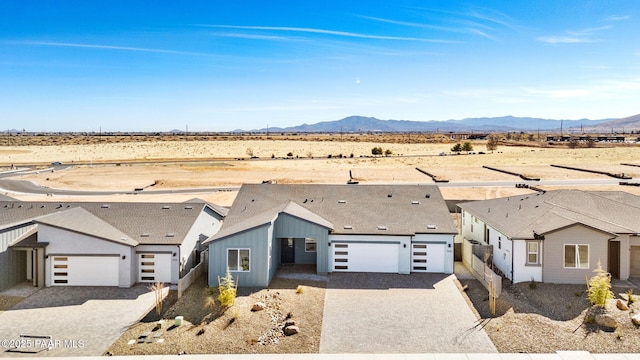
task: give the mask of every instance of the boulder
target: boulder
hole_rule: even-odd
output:
[[[284,327],[292,326],[295,325],[295,321],[292,319],[286,319],[284,323]]]
[[[595,320],[597,324],[603,327],[611,328],[613,329],[618,327],[618,323],[617,322],[611,315],[607,314],[598,314],[595,316]]]
[[[640,314],[637,314],[631,318],[633,324],[637,326],[640,326]]]
[[[629,310],[629,308],[625,302],[620,299],[618,299],[616,303],[617,308],[623,311],[625,311]]]
[[[256,302],[252,307],[252,311],[259,311],[264,310],[264,309],[266,306],[264,302]]]
[[[288,336],[294,335],[299,333],[299,329],[297,326],[293,325],[292,325],[284,328],[284,333],[287,337]]]

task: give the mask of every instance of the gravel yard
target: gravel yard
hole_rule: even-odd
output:
[[[640,330],[632,324],[630,318],[640,311],[640,307],[637,302],[632,305],[629,311],[623,311],[616,308],[616,300],[609,300],[606,311],[614,317],[620,325],[616,331],[605,331],[589,321],[585,322],[585,316],[590,307],[586,292],[586,285],[565,285],[537,283],[535,289],[531,289],[528,283],[520,283],[513,286],[505,286],[501,295],[497,302],[497,314],[493,318],[489,311],[488,293],[477,280],[461,280],[462,284],[468,286],[466,293],[484,323],[484,328],[500,353],[551,353],[561,350],[578,350],[596,353],[636,353],[640,348]],[[626,299],[627,287],[617,287],[612,289],[618,299]]]
[[[115,355],[190,354],[263,353],[318,353],[324,304],[326,278],[311,274],[312,268],[295,266],[281,268],[268,289],[240,288],[234,305],[226,309],[221,308],[217,300],[211,307],[210,298],[217,299],[218,292],[207,289],[206,276],[200,277],[177,302],[163,313],[164,325],[158,330],[152,315],[131,326],[106,352]],[[300,333],[290,336],[284,336],[282,329],[286,317],[292,318],[300,329]],[[263,301],[266,305],[265,310],[254,312],[250,310],[257,301]],[[184,316],[184,322],[180,327],[173,326],[177,315]],[[145,332],[150,332],[147,342],[138,342]],[[299,284],[302,290],[297,292]]]

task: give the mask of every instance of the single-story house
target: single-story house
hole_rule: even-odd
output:
[[[534,280],[551,283],[585,283],[585,277],[592,277],[598,263],[615,278],[626,279],[632,276],[640,276],[640,197],[622,191],[610,191],[555,190],[496,199],[462,203],[458,205],[461,209],[461,233],[465,239],[475,240],[482,244],[492,246],[492,260],[494,265],[515,283]]]
[[[317,273],[344,272],[372,272],[408,274],[413,272],[453,273],[453,243],[457,230],[437,185],[362,185],[246,184],[241,187],[220,231],[206,241],[209,248],[209,285],[217,285],[217,276],[224,276],[228,269],[234,277],[239,276],[239,286],[267,287],[280,264],[315,264]]]
[[[200,261],[200,255],[203,250],[202,242],[217,232],[221,226],[228,209],[196,200],[183,203],[120,203],[0,201],[0,291],[19,282],[29,280],[36,286],[110,286],[129,287],[138,282],[154,282],[175,283]]]

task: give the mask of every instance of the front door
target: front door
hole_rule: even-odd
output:
[[[620,265],[620,241],[609,241],[608,258],[608,270],[612,277],[613,278],[619,279],[620,275],[619,273]]]
[[[295,263],[295,255],[294,238],[281,238],[281,263],[286,264],[291,264]]]

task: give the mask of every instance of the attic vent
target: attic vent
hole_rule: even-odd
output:
[[[175,233],[168,233],[167,232],[166,237],[175,237]]]
[[[414,200],[410,202],[412,203],[410,204],[416,205],[420,204],[420,202],[416,200]]]
[[[338,203],[343,204],[348,202],[345,200],[338,200]]]
[[[42,205],[39,207],[44,208],[46,207],[46,205]]]
[[[150,235],[150,233],[143,233],[139,236],[144,237],[149,237]]]
[[[437,226],[433,224],[429,224],[425,226],[427,227],[425,228],[430,229],[437,229]]]
[[[108,204],[105,204],[101,205],[101,208],[110,208],[110,205]]]
[[[378,225],[377,228],[379,230],[387,230],[387,226],[385,225]]]
[[[392,194],[388,194],[387,197],[390,198],[392,197]]]
[[[353,229],[353,225],[344,225],[344,229]]]
[[[18,208],[22,208],[24,206],[22,205],[18,205]]]
[[[166,210],[167,209],[171,209],[171,206],[167,205],[163,205],[165,206],[161,206],[163,207],[161,208]]]
[[[189,210],[193,209],[193,206],[185,206],[185,209]]]
[[[426,198],[430,198],[430,194],[426,194],[425,197]]]

